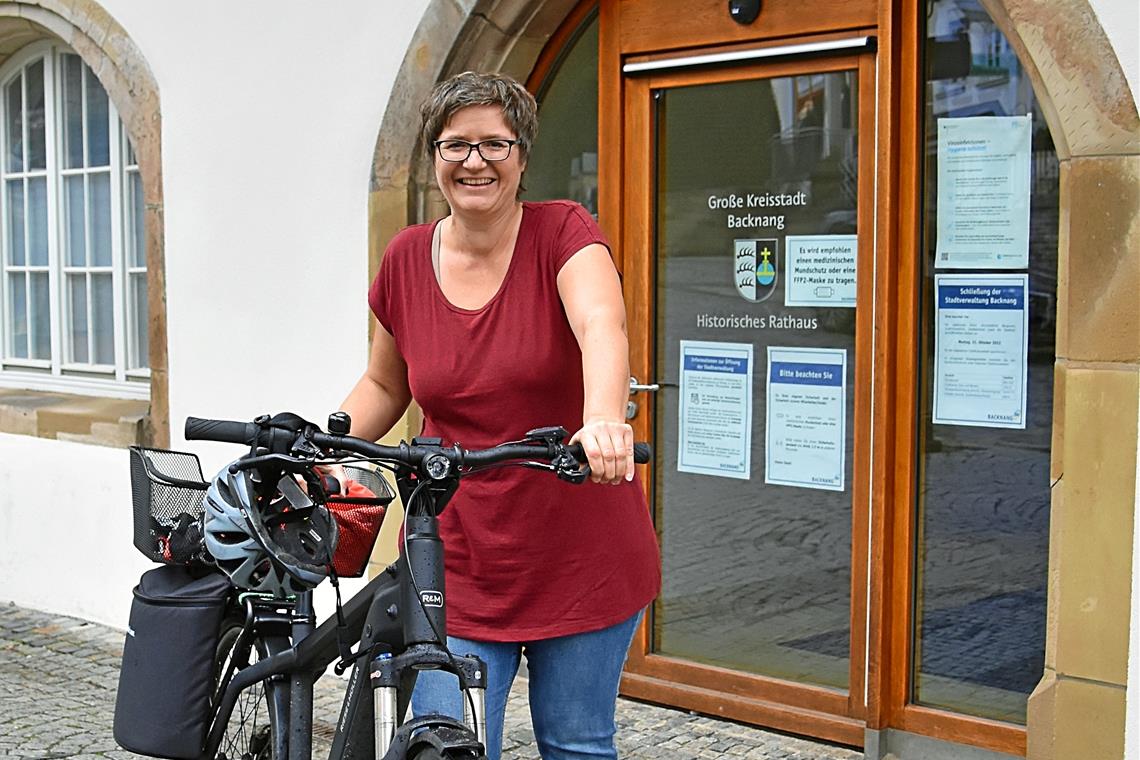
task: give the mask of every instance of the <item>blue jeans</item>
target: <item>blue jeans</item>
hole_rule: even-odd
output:
[[[632,638],[641,617],[639,613],[625,621],[605,629],[544,640],[512,643],[486,642],[448,637],[448,645],[455,654],[474,654],[484,659],[488,672],[486,699],[488,760],[500,760],[506,702],[523,653],[527,659],[529,675],[529,700],[534,733],[542,760],[581,760],[601,758],[617,760],[615,710],[620,677]],[[413,714],[440,713],[462,719],[463,698],[454,675],[440,671],[427,671],[420,673],[412,700]]]

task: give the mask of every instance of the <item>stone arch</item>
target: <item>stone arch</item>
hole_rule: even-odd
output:
[[[141,437],[151,445],[164,446],[169,443],[169,422],[161,156],[161,117],[158,85],[143,55],[122,26],[99,4],[90,0],[17,0],[0,3],[0,63],[31,42],[44,39],[57,39],[75,51],[92,70],[108,93],[134,146],[144,191],[149,317],[150,406]]]
[[[1140,401],[1140,241],[1140,115],[1125,76],[1108,38],[1088,0],[981,0],[1012,45],[1029,74],[1051,132],[1061,165],[1058,291],[1048,608],[1045,674],[1029,699],[1027,756],[1032,760],[1079,756],[1119,756],[1123,750],[1128,652],[1129,614],[1132,604],[1132,527],[1136,518],[1137,406]],[[1082,570],[1090,556],[1102,557],[1095,571]],[[1094,712],[1101,722],[1086,720]]]

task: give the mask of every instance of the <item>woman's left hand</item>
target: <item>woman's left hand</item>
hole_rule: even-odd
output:
[[[590,479],[596,483],[606,483],[615,485],[632,479],[634,475],[633,432],[631,426],[623,421],[603,419],[590,419],[571,439],[571,443],[580,443],[587,457],[591,471]]]
[[[325,464],[315,466],[314,470],[323,477],[331,477],[337,482],[338,486],[337,493],[342,495],[347,493],[348,485],[350,479],[344,467],[339,464]]]

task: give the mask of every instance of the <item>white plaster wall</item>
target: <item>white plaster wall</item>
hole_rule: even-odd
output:
[[[124,626],[133,587],[140,573],[152,565],[132,547],[132,523],[127,451],[123,450],[0,434],[0,599],[31,607]]]
[[[172,447],[181,448],[181,424],[188,415],[248,420],[260,413],[290,410],[321,422],[339,404],[363,368],[367,355],[367,205],[372,154],[391,86],[428,0],[340,0],[336,3],[273,2],[101,0],[141,50],[158,82],[161,100]],[[149,563],[132,548],[128,459],[124,450],[0,435],[0,600],[125,627],[131,587]],[[208,471],[241,453],[233,446],[197,444],[187,447],[200,453]]]
[[[1131,89],[1134,102],[1140,102],[1140,23],[1140,5],[1133,0],[1088,0],[1113,46]]]

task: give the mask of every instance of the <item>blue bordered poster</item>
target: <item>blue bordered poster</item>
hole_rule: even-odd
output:
[[[768,347],[767,351],[765,475],[764,483],[841,492],[844,488],[846,428],[846,349]]]
[[[1027,391],[1028,275],[979,274],[975,275],[935,275],[935,340],[933,420],[937,424],[1024,429]]]
[[[743,343],[716,342],[680,340],[679,434],[678,471],[683,472],[741,479],[750,479],[752,409],[753,345]]]

